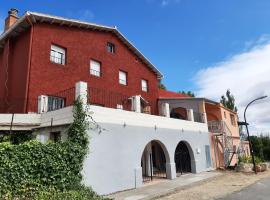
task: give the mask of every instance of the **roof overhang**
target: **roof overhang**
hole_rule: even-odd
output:
[[[157,75],[158,79],[162,79],[163,75],[134,45],[115,27],[105,26],[87,22],[85,22],[73,19],[69,19],[61,17],[50,15],[34,12],[30,12],[28,11],[20,18],[6,31],[1,35],[0,36],[0,49],[3,48],[7,38],[15,36],[17,36],[31,26],[31,22],[32,24],[39,23],[45,23],[56,24],[62,26],[76,27],[78,28],[101,31],[110,32],[116,35],[116,37],[120,39],[127,47],[130,50],[145,64]]]

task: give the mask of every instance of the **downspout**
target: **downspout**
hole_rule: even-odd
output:
[[[9,64],[9,58],[10,44],[10,40],[9,38],[7,43],[6,62],[6,73],[5,88],[5,92],[6,90],[5,95],[5,99],[4,97],[5,102],[8,107],[7,111],[9,110],[9,106],[8,97],[9,94],[7,93],[9,93],[8,88],[8,77],[9,79],[8,75],[9,76],[8,72]]]
[[[27,17],[26,15],[26,18],[28,22],[31,26],[30,41],[28,56],[28,62],[27,71],[26,86],[25,100],[24,105],[24,113],[27,113],[27,110],[29,102],[28,96],[29,94],[29,89],[30,75],[32,55],[32,50],[33,34],[34,28],[33,24],[29,18],[29,14]]]

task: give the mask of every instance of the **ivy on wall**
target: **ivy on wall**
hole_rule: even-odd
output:
[[[87,133],[88,124],[87,119],[87,115],[80,100],[76,100],[73,109],[74,122],[69,127],[67,131],[68,137],[67,141],[54,143],[50,142],[43,144],[35,140],[30,141],[15,145],[8,142],[4,142],[0,143],[0,198],[17,197],[29,199],[34,199],[34,196],[47,194],[41,191],[57,191],[68,194],[68,191],[73,191],[82,187],[81,183],[82,177],[83,162],[88,152],[89,141]]]

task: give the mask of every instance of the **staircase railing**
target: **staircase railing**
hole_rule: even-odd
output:
[[[232,134],[226,123],[223,121],[212,121],[208,122],[208,128],[211,133],[212,133],[222,141],[223,154],[224,160],[224,166],[227,167],[229,166],[235,153],[234,146],[233,148],[233,143]]]

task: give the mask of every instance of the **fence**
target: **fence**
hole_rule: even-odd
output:
[[[131,104],[131,100],[129,96],[121,94],[122,93],[113,92],[109,90],[105,89],[103,89],[88,87],[88,103],[95,105],[112,108],[123,109],[123,110],[132,111]]]
[[[194,120],[195,122],[204,123],[204,117],[203,113],[195,112],[193,112]]]

